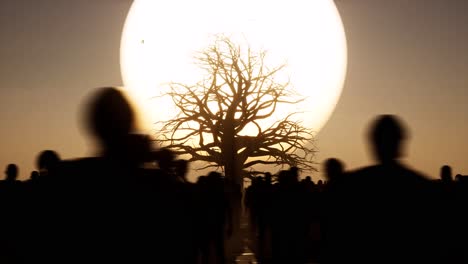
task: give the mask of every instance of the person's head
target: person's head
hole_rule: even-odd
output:
[[[278,174],[278,184],[282,186],[286,185],[288,182],[288,178],[290,174],[290,172],[286,170],[281,170]]]
[[[393,161],[398,158],[402,156],[402,142],[407,138],[406,131],[402,123],[396,116],[392,115],[381,115],[376,118],[372,124],[369,135],[370,140],[373,148],[374,154],[377,160],[382,163],[387,163]]]
[[[261,180],[260,181],[260,177],[253,176],[251,180],[251,186],[256,186],[254,187],[258,186]]]
[[[222,180],[222,174],[216,171],[212,171],[208,173],[207,177],[211,179]]]
[[[298,177],[299,175],[299,168],[295,166],[292,166],[289,171],[290,171],[291,174],[295,176],[293,177]]]
[[[441,169],[440,176],[442,181],[447,182],[453,181],[452,180],[452,170],[450,166],[446,165],[444,165]]]
[[[59,156],[55,151],[49,150],[43,150],[38,156],[36,162],[36,166],[38,170],[42,173],[46,173],[50,172],[51,168],[53,170],[58,164],[61,160]]]
[[[40,176],[39,172],[37,171],[32,171],[30,176],[30,180],[32,181],[36,181]]]
[[[6,180],[9,181],[13,181],[17,179],[18,175],[18,169],[17,165],[13,164],[9,164],[7,167],[5,172],[6,176]]]
[[[119,145],[125,139],[127,135],[135,129],[135,114],[130,104],[121,91],[113,87],[105,87],[98,90],[91,99],[89,103],[86,115],[86,121],[88,128],[91,132],[99,141],[106,150],[112,149]]]
[[[175,174],[185,180],[186,180],[186,176],[188,169],[188,162],[187,160],[179,159],[174,162],[175,170]]]
[[[167,173],[170,173],[171,169],[172,168],[174,164],[173,163],[175,158],[175,154],[170,150],[166,148],[162,148],[156,153],[156,157],[159,168],[163,171]]]
[[[324,164],[325,174],[327,180],[335,180],[339,178],[343,173],[344,167],[342,162],[335,158],[329,158],[331,159],[327,159]]]
[[[289,173],[290,181],[293,182],[298,182],[299,178],[299,168],[295,166],[294,166],[289,169]]]
[[[272,182],[272,174],[270,172],[266,172],[264,175],[265,179],[265,181],[267,184],[271,184]]]

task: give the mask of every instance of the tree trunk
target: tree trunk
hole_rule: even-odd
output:
[[[225,177],[230,181],[230,188],[228,187],[227,193],[230,204],[232,229],[232,236],[226,240],[226,252],[228,260],[234,260],[235,256],[242,254],[244,238],[241,231],[242,207],[242,165],[238,159],[234,126],[232,121],[227,121],[225,120],[223,128],[222,150]]]

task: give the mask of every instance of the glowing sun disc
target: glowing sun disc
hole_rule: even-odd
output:
[[[213,36],[221,34],[228,36],[241,46],[248,45],[254,50],[266,50],[268,61],[274,67],[286,62],[285,77],[290,79],[291,87],[307,98],[304,102],[294,105],[282,105],[271,119],[264,122],[266,126],[291,112],[303,112],[295,117],[305,126],[317,132],[323,127],[333,111],[341,94],[346,72],[347,58],[346,38],[341,20],[333,0],[135,0],[127,16],[121,39],[121,69],[125,87],[142,115],[143,126],[147,129],[153,129],[155,122],[172,118],[177,112],[170,99],[157,97],[167,91],[167,83],[174,82],[194,84],[202,78],[203,74],[194,61],[195,54],[213,43]]]

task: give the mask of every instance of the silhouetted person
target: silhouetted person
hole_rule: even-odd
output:
[[[333,158],[331,158],[326,160],[324,165],[325,175],[328,181],[335,181],[340,180],[340,179],[344,172],[344,166],[342,162],[337,159]]]
[[[173,163],[175,158],[173,152],[166,148],[162,148],[158,153],[158,165],[160,169],[163,173],[173,175],[174,173],[173,168],[174,170],[174,163]]]
[[[468,204],[468,176],[460,174],[456,174],[455,181],[451,182],[441,181],[442,185],[442,208],[441,212],[442,220],[440,224],[443,229],[443,235],[446,235],[441,240],[441,250],[445,249],[446,256],[452,257],[445,263],[468,263],[468,216],[466,213],[466,208]],[[448,174],[447,168],[444,173]],[[447,214],[446,212],[450,212],[452,214]],[[444,178],[448,178],[446,175]]]
[[[172,198],[158,192],[156,181],[141,168],[150,155],[150,145],[149,138],[143,135],[133,134],[135,130],[135,113],[124,95],[116,88],[108,87],[99,89],[88,101],[84,119],[87,128],[96,139],[99,147],[99,156],[60,162],[60,175],[57,180],[60,184],[60,188],[56,188],[56,197],[66,204],[61,208],[63,221],[56,227],[65,230],[57,235],[57,240],[63,240],[62,245],[58,245],[57,251],[66,256],[73,256],[79,262],[132,262],[155,261],[159,259],[164,262],[176,246],[175,240],[180,237],[171,238],[170,234],[174,227],[168,217],[176,219],[175,210],[168,212],[164,203],[172,203]],[[167,191],[171,190],[172,186],[167,186]]]
[[[339,212],[334,212],[334,217],[338,219],[330,223],[329,229],[338,231],[328,245],[327,261],[338,263],[346,262],[373,263],[385,262],[426,263],[433,260],[432,249],[434,236],[430,206],[434,203],[431,200],[429,181],[423,175],[408,168],[397,160],[402,156],[403,141],[407,138],[406,131],[401,122],[397,117],[390,115],[384,115],[376,118],[371,125],[369,136],[372,151],[377,161],[377,165],[366,167],[342,176],[346,178],[336,194],[340,198]]]
[[[12,210],[16,210],[18,205],[18,199],[20,195],[21,182],[17,180],[19,172],[18,166],[15,164],[10,164],[6,166],[5,175],[5,179],[2,181],[0,181],[0,192],[2,192],[3,197],[1,197],[3,202],[6,202]]]
[[[199,223],[200,225],[200,247],[201,263],[207,264],[214,263],[225,263],[224,244],[226,236],[226,229],[230,230],[231,220],[231,214],[229,202],[225,192],[225,186],[221,174],[217,172],[211,172],[205,177],[200,177],[198,182],[200,199],[200,210],[201,218]]]
[[[323,188],[324,184],[323,180],[318,180],[317,183],[317,187],[320,192]]]
[[[274,205],[272,203],[273,195],[272,176],[270,172],[266,172],[263,179],[258,182],[259,184],[254,195],[256,202],[255,201],[256,209],[256,219],[258,242],[258,252],[256,252],[257,260],[261,263],[270,263],[272,255],[271,248],[272,209]]]
[[[305,239],[307,232],[307,220],[306,198],[303,189],[298,180],[298,170],[295,166],[288,170],[280,171],[278,176],[279,184],[273,196],[272,223],[272,258],[273,263],[303,263],[305,260]]]
[[[103,150],[103,155],[114,155],[122,151],[121,146],[125,142],[128,135],[134,128],[135,117],[130,105],[121,92],[114,88],[102,88],[95,95],[90,102],[86,119],[88,128],[99,141]]]
[[[184,160],[177,160],[175,161],[174,162],[174,170],[175,176],[179,178],[182,182],[188,183],[187,175],[188,169],[188,161]]]
[[[303,180],[304,183],[309,184],[313,183],[312,178],[311,176],[306,176]]]
[[[52,150],[43,150],[39,155],[36,162],[36,166],[42,176],[46,176],[50,174],[52,172],[57,169],[58,164],[60,163],[61,159],[57,152],[56,152]]]
[[[5,179],[0,181],[0,206],[1,210],[0,225],[1,229],[0,242],[0,254],[4,258],[0,258],[3,261],[11,261],[11,263],[22,263],[24,251],[22,247],[24,236],[21,228],[24,222],[23,193],[22,183],[17,180],[19,172],[18,166],[15,164],[8,164],[5,170]]]
[[[37,171],[32,171],[30,177],[30,181],[35,182],[37,182],[40,176],[39,172]]]
[[[5,172],[5,182],[10,182],[8,183],[14,182],[17,180],[18,174],[18,169],[17,165],[13,164],[9,164],[6,169]]]
[[[346,213],[343,204],[343,200],[347,198],[343,195],[347,185],[344,181],[346,177],[344,177],[344,167],[343,162],[335,158],[328,158],[323,164],[324,175],[327,181],[326,185],[323,189],[323,193],[321,193],[321,202],[319,205],[321,210],[320,221],[320,248],[319,257],[324,257],[325,249],[329,249],[335,247],[334,243],[340,240],[343,232],[339,228],[343,221],[347,221],[346,218],[349,217]]]
[[[438,205],[433,207],[437,210],[438,214],[436,217],[438,224],[439,237],[438,238],[439,246],[438,250],[439,254],[439,263],[463,263],[463,258],[456,249],[464,248],[463,244],[460,234],[462,230],[461,226],[465,225],[457,215],[458,207],[460,206],[457,194],[457,189],[456,182],[453,182],[451,166],[445,165],[441,167],[440,174],[440,181],[433,181],[436,186]]]
[[[440,176],[441,180],[446,183],[449,182],[453,181],[452,174],[452,170],[450,166],[446,165],[444,165],[441,169]]]
[[[264,176],[264,180],[267,185],[271,185],[272,183],[272,174],[269,172],[265,172]]]

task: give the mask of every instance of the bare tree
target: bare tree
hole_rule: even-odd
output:
[[[177,154],[186,154],[190,156],[190,161],[205,161],[207,165],[200,169],[215,167],[224,169],[225,175],[240,183],[247,170],[254,170],[255,165],[266,164],[295,166],[308,171],[315,170],[311,161],[315,151],[313,145],[313,132],[292,119],[296,113],[291,113],[283,118],[263,127],[259,123],[273,115],[279,104],[294,104],[304,100],[289,88],[289,81],[277,82],[274,77],[285,68],[286,64],[271,68],[265,65],[266,51],[254,52],[250,47],[244,50],[228,38],[223,36],[217,38],[213,45],[198,54],[195,59],[200,67],[206,71],[206,76],[199,82],[193,85],[171,82],[169,95],[180,112],[173,120],[159,122],[161,129],[158,139]],[[247,134],[246,129],[252,130]]]

